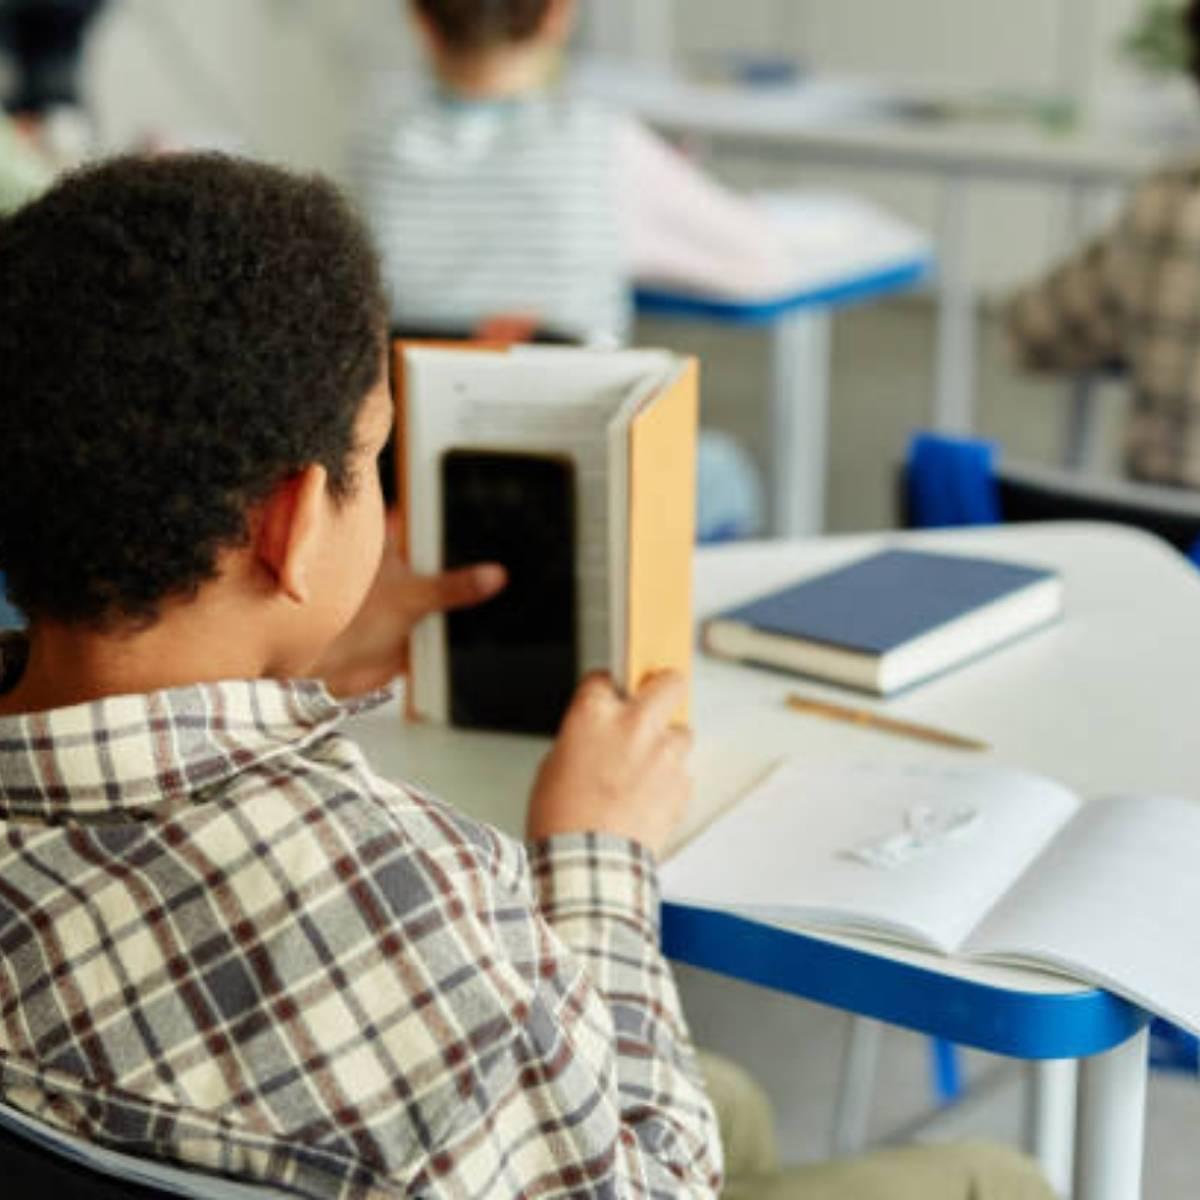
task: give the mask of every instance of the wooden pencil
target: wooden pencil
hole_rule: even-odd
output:
[[[847,706],[824,700],[792,693],[786,697],[787,706],[796,711],[874,729],[897,736],[907,737],[953,748],[975,751],[984,751],[990,748],[985,742],[936,728],[883,715],[868,709]]]

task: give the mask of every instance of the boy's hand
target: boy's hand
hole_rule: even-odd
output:
[[[496,564],[484,564],[428,576],[414,575],[402,561],[389,536],[377,577],[355,618],[326,651],[314,669],[314,675],[324,680],[332,693],[342,697],[365,693],[388,684],[407,667],[408,638],[413,626],[432,613],[476,605],[494,596],[506,583],[504,568]]]
[[[621,698],[606,675],[591,675],[580,685],[554,745],[542,765],[533,789],[527,822],[527,836],[532,840],[567,832],[602,832],[626,836],[643,844],[658,857],[687,805],[690,787],[687,763],[691,734],[671,727],[670,719],[685,696],[684,678],[673,672],[653,676],[630,701]]]

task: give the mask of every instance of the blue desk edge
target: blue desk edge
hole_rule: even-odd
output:
[[[999,1054],[1025,1059],[1081,1058],[1106,1051],[1128,1039],[1150,1021],[1150,1014],[1109,993],[1095,989],[1065,994],[1027,993],[942,975],[918,966],[881,957],[795,931],[778,928],[727,913],[663,903],[662,916],[664,953],[671,959],[830,1006]]]
[[[807,309],[841,307],[862,302],[915,286],[933,274],[933,256],[923,256],[874,273],[841,280],[818,288],[762,302],[721,299],[649,286],[635,288],[635,304],[639,314],[705,318],[746,325],[768,325],[789,314]]]

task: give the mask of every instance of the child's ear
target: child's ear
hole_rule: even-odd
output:
[[[260,562],[274,578],[279,589],[296,604],[306,604],[310,598],[310,576],[320,551],[321,537],[327,517],[327,498],[328,478],[326,469],[322,465],[312,464],[279,484],[262,505],[255,541],[255,551]]]

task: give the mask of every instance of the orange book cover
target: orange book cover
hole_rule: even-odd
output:
[[[694,638],[692,611],[692,562],[695,537],[696,487],[696,446],[698,419],[698,363],[690,358],[661,394],[636,415],[630,426],[628,601],[624,677],[633,692],[650,673],[672,668],[690,677]],[[686,723],[686,711],[679,718]]]

